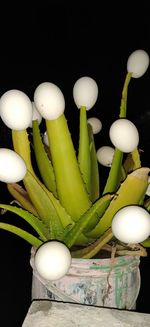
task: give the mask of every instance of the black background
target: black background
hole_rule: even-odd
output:
[[[34,89],[42,82],[47,81],[55,83],[60,87],[65,96],[66,106],[65,112],[73,139],[76,146],[78,139],[78,112],[72,99],[72,89],[75,82],[78,78],[86,75],[95,78],[99,88],[99,96],[96,104],[88,116],[96,116],[101,119],[103,126],[101,133],[96,138],[97,147],[109,142],[108,135],[108,130],[111,123],[118,116],[122,89],[126,73],[126,62],[131,52],[137,49],[142,49],[150,53],[150,26],[148,1],[124,2],[106,1],[102,4],[98,1],[50,1],[41,5],[27,6],[21,3],[15,7],[7,6],[1,10],[0,43],[0,96],[9,89],[16,88],[23,91],[33,100]],[[29,264],[30,254],[30,245],[23,240],[4,231],[0,231],[0,256],[1,260],[0,279],[1,283],[0,290],[0,319],[3,326],[21,326],[31,302],[31,285],[32,271]],[[150,67],[141,79],[133,79],[130,84],[128,98],[128,118],[135,122],[140,132],[140,148],[144,151],[142,155],[143,164],[149,167],[150,124]],[[137,312],[150,313],[149,295],[150,289],[150,262],[149,254],[147,258],[141,258],[141,288],[137,303]],[[1,123],[0,136],[0,146],[6,146],[11,147],[11,132]],[[0,183],[1,202],[5,202],[10,200],[4,184]],[[6,215],[10,221],[11,216]]]

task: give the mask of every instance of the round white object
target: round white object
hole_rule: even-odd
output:
[[[121,208],[114,216],[112,222],[112,231],[115,237],[119,240],[124,243],[130,244],[139,243],[145,240],[149,237],[150,233],[150,216],[149,212],[145,209],[137,205],[132,205]]]
[[[111,125],[109,132],[110,139],[113,145],[121,151],[127,153],[131,152],[138,146],[139,140],[139,135],[138,131],[136,127],[131,121],[127,119],[122,118],[117,120]]]
[[[47,131],[45,131],[43,135],[43,140],[44,144],[48,146],[49,148],[49,143]]]
[[[114,151],[114,148],[113,148],[109,146],[103,146],[97,150],[97,159],[100,164],[107,167],[111,167],[113,159],[115,149]]]
[[[37,120],[39,125],[40,125],[40,124],[42,121],[42,117],[38,110],[37,109],[34,102],[32,102],[32,121],[36,120]],[[31,122],[29,126],[30,127],[32,128],[32,122]]]
[[[133,78],[138,78],[142,76],[146,71],[149,65],[149,56],[147,52],[143,50],[139,49],[131,53],[131,54],[128,59],[127,64],[127,71],[131,73]]]
[[[48,280],[57,280],[61,278],[66,275],[70,267],[72,258],[71,259],[71,254],[67,246],[62,243],[58,241],[48,241],[40,246],[37,251],[35,255],[35,261],[34,261],[36,269],[41,277]]]
[[[1,148],[0,151],[0,181],[7,183],[15,183],[21,181],[24,177],[26,173],[27,169],[24,160],[14,151],[9,149],[3,148]]]
[[[100,132],[102,128],[102,124],[100,120],[99,119],[95,117],[90,117],[92,118],[88,118],[87,122],[92,126],[93,134],[96,134]]]
[[[28,96],[23,92],[22,91],[13,89],[6,92],[1,96],[0,109],[0,114],[2,119],[6,126],[14,130],[23,130],[27,128],[28,128],[31,123],[32,119],[32,104]]]
[[[98,87],[96,81],[90,77],[86,76],[78,79],[74,85],[73,90],[73,95],[74,101],[77,107],[79,108],[83,106],[86,107],[86,110],[90,110],[95,104],[97,100],[98,94]]]
[[[48,82],[42,82],[36,89],[34,93],[34,101],[37,109],[43,118],[49,120],[54,120],[56,119],[64,113],[65,106],[65,102],[63,94],[60,89],[59,87],[52,83]]]

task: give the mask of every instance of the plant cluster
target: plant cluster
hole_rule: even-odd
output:
[[[150,246],[150,218],[149,213],[150,207],[149,186],[149,167],[142,167],[138,146],[139,142],[139,135],[136,127],[127,117],[127,98],[129,84],[131,80],[141,77],[147,70],[149,63],[149,55],[143,50],[137,50],[129,56],[127,63],[127,72],[123,88],[119,114],[117,120],[111,125],[109,134],[113,147],[105,146],[97,150],[95,145],[94,134],[101,130],[101,122],[95,117],[87,118],[87,112],[95,105],[98,95],[98,85],[93,78],[86,76],[79,78],[74,85],[73,90],[74,101],[79,111],[79,140],[78,151],[75,150],[64,112],[65,108],[65,100],[63,94],[58,86],[49,82],[43,82],[35,90],[32,102],[24,92],[17,90],[10,90],[1,95],[0,106],[0,116],[5,125],[11,130],[12,136],[13,149],[0,148],[0,180],[6,184],[9,192],[18,205],[0,203],[0,208],[7,211],[3,216],[5,220],[9,211],[30,224],[33,229],[33,234],[12,224],[0,221],[0,228],[16,234],[37,248],[43,243],[49,240],[57,240],[67,245],[73,257],[92,258],[103,249],[111,251],[115,243],[117,254],[134,253],[138,255],[147,255],[146,248]],[[100,190],[99,164],[108,166],[108,176],[104,190]],[[115,224],[116,214],[125,208],[130,210],[132,205],[134,210],[130,217],[130,221],[126,220],[126,216],[122,221],[123,211],[119,220],[120,225]],[[35,173],[31,156],[31,142],[29,138],[29,131],[32,127],[32,141],[34,154],[39,172],[39,176]],[[46,131],[43,135],[40,130],[40,124],[41,120],[45,120]],[[140,215],[138,210],[143,209]],[[127,239],[124,235],[130,235]]]

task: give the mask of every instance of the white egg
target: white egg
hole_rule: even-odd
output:
[[[10,90],[4,93],[1,97],[0,110],[0,114],[2,119],[6,126],[14,130],[23,130],[27,128],[28,128],[31,123],[32,119],[32,104],[28,96],[23,92],[19,90]]]
[[[37,109],[34,102],[32,102],[32,120],[29,126],[30,127],[32,128],[32,121],[37,120],[38,120],[38,125],[39,123],[39,126],[42,121],[42,117],[38,110]]]
[[[74,101],[77,107],[79,108],[82,106],[86,107],[86,110],[90,110],[95,104],[97,100],[98,94],[98,87],[96,81],[90,77],[85,76],[78,79],[74,85],[73,90],[73,95]]]
[[[49,148],[49,143],[47,131],[45,131],[43,135],[43,140],[44,144],[48,146]]]
[[[48,82],[42,82],[36,89],[34,93],[34,101],[38,111],[39,111],[42,117],[48,120],[52,120],[56,119],[64,113],[65,106],[65,102],[63,94],[60,89],[59,87],[52,83]]]
[[[35,261],[34,261],[36,269],[41,277],[48,280],[57,280],[61,278],[66,275],[70,267],[72,258],[71,259],[71,254],[67,246],[60,242],[56,241],[48,241],[40,246],[37,251],[35,255]]]
[[[130,244],[139,243],[145,240],[149,237],[150,233],[150,215],[148,211],[142,207],[141,207],[137,205],[131,205],[121,208],[114,216],[112,222],[112,231],[115,237],[119,240],[124,243]]]
[[[90,117],[92,118],[88,118],[87,122],[92,126],[93,134],[96,134],[100,132],[102,128],[102,124],[100,120],[99,119],[95,117]]]
[[[128,59],[127,64],[127,71],[131,73],[133,78],[138,78],[142,76],[146,71],[149,65],[149,56],[147,52],[143,50],[139,49],[131,53],[131,54]]]
[[[97,150],[97,159],[100,164],[107,167],[111,167],[113,159],[115,149],[114,151],[114,148],[113,148],[109,146],[103,146]]]
[[[1,148],[0,151],[0,181],[7,183],[15,183],[21,181],[24,177],[26,173],[27,169],[24,160],[14,151],[9,149],[3,148]]]
[[[130,120],[121,118],[121,119],[116,120],[111,126],[109,132],[110,139],[113,145],[121,151],[127,153],[131,152],[138,146],[139,140],[139,135],[138,131],[136,127]]]

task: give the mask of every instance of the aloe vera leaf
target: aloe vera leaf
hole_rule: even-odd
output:
[[[146,201],[145,199],[144,206],[148,211],[150,211],[150,199],[149,197]]]
[[[118,190],[116,194],[116,197],[113,198],[109,206],[105,212],[99,223],[97,225],[93,230],[86,235],[90,237],[96,238],[103,234],[111,225],[112,220],[116,212],[123,207],[129,205],[138,205],[141,199],[144,195],[147,189],[148,181],[148,174],[150,170],[150,169],[146,167],[142,167],[142,168],[137,169],[128,175],[126,179],[121,185]]]
[[[46,187],[57,197],[56,185],[53,167],[51,162],[48,156],[41,138],[38,122],[39,121],[35,120],[32,123],[33,139],[33,143],[34,151],[38,168],[43,181]]]
[[[146,247],[149,248],[150,246],[150,236],[149,238],[140,243],[140,244],[146,248]]]
[[[97,156],[96,151],[95,144],[92,127],[89,123],[88,126],[88,131],[89,135],[90,149],[91,167],[91,187],[90,198],[93,203],[99,198],[100,192],[100,180],[98,164]]]
[[[29,196],[32,200],[32,202],[35,207],[37,211],[39,216],[48,229],[48,231],[51,227],[51,232],[50,230],[51,235],[55,236],[56,240],[63,231],[63,227],[59,217],[47,193],[46,188],[31,172],[27,171],[27,172],[23,180],[24,184]]]
[[[81,217],[75,224],[69,232],[64,239],[64,241],[67,245],[69,248],[73,246],[74,245],[77,238],[80,234],[82,232],[88,227],[94,225],[92,224],[97,222],[97,218],[99,221],[99,216],[102,215],[105,209],[106,205],[108,206],[109,203],[112,198],[112,195],[108,194],[99,199],[86,213],[81,216]]]
[[[87,211],[92,204],[87,193],[78,164],[73,144],[64,114],[63,113],[60,117],[54,120],[46,120],[46,124],[51,154],[52,162],[56,179],[57,190],[59,199],[62,205],[70,215],[74,221],[78,220],[83,213]]]
[[[51,194],[48,190],[44,190],[46,191],[56,210],[63,226],[64,230],[63,235],[66,235],[65,230],[68,226],[74,226],[75,222],[73,221],[71,217],[66,211],[64,207],[63,208],[59,201],[59,200],[54,197],[52,193]],[[84,234],[80,233],[81,234],[77,237],[76,244],[79,245],[85,244],[89,243],[89,240]]]
[[[30,212],[36,216],[38,216],[37,212],[32,203],[28,195],[28,194],[24,188],[20,185],[16,183],[13,183],[9,184],[8,182],[7,187],[7,188],[9,192],[13,197],[13,198],[17,200],[22,207]]]
[[[120,111],[119,117],[121,118],[125,118],[126,117],[127,109],[127,101],[128,91],[128,87],[132,77],[132,73],[128,72],[126,75],[124,84],[122,92],[122,96],[121,100]]]
[[[80,258],[88,259],[92,258],[100,251],[103,246],[113,238],[113,234],[111,228],[105,232],[100,238],[90,245],[85,248],[79,250],[73,251],[71,253],[73,258],[79,257]]]
[[[49,234],[43,223],[38,218],[27,211],[21,208],[19,208],[15,206],[4,204],[0,204],[0,208],[6,209],[7,210],[13,213],[14,213],[18,216],[22,218],[29,223],[32,227],[38,234],[43,241],[45,241],[49,238]]]
[[[117,189],[119,185],[121,178],[121,170],[122,164],[123,154],[119,149],[115,148],[115,152],[114,153],[112,165],[107,180],[103,193],[103,195],[107,193],[116,192]]]
[[[124,162],[123,166],[126,172],[127,173],[128,173],[136,169],[141,167],[140,155],[138,149],[136,148],[135,150],[130,153],[129,152]]]
[[[12,139],[13,145],[15,152],[17,152],[24,160],[26,164],[27,168],[31,173],[35,175],[32,165],[31,158],[31,154],[30,143],[28,138],[28,134],[26,130],[12,130]]]
[[[88,130],[87,119],[86,108],[82,106],[80,109],[80,118],[79,137],[79,142],[78,157],[79,167],[84,181],[86,186],[87,191],[90,196],[91,192],[91,163],[90,152],[89,135]]]
[[[118,187],[120,182],[122,178],[121,174],[122,166],[123,154],[120,150],[116,148],[115,151],[112,164],[107,181],[104,189],[103,194],[113,192],[115,192]],[[131,79],[132,75],[131,73],[127,73],[124,84],[122,92],[122,95],[120,109],[119,117],[122,118],[126,118],[127,104],[128,86]]]
[[[43,243],[43,242],[36,237],[29,233],[17,227],[6,223],[1,223],[0,221],[0,229],[2,229],[10,232],[17,235],[18,236],[25,240],[33,246],[38,247]]]

